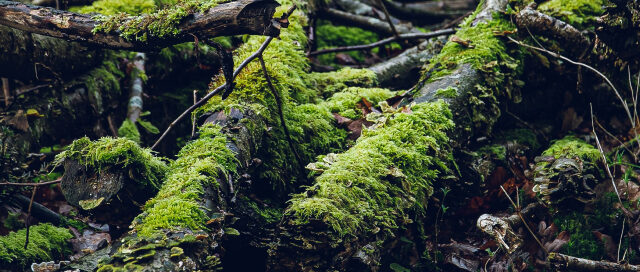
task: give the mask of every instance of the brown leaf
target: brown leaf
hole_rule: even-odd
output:
[[[359,138],[361,134],[363,126],[368,126],[372,124],[372,122],[365,120],[367,119],[362,118],[357,120],[356,120],[348,124],[347,128],[350,133],[348,137],[350,139],[355,140]]]
[[[457,43],[466,48],[474,48],[473,44],[472,46],[470,40],[464,40],[459,37],[455,35],[453,35],[450,39],[451,42]]]
[[[347,126],[353,122],[353,120],[349,118],[344,117],[337,113],[333,113],[333,115],[336,120],[338,124],[342,126],[342,125]]]

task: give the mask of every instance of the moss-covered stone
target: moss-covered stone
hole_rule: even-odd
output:
[[[65,159],[73,160],[80,164],[100,172],[103,168],[116,166],[130,169],[141,176],[143,178],[135,181],[144,186],[150,185],[158,189],[168,167],[160,158],[154,156],[150,150],[145,148],[141,148],[137,143],[125,138],[118,138],[104,137],[92,142],[88,137],[83,137],[73,142],[67,149],[56,156],[56,163],[61,164]]]
[[[29,244],[27,248],[24,248],[25,242],[26,229],[22,229],[16,232],[12,232],[5,236],[0,236],[0,266],[4,269],[16,271],[22,270],[26,271],[29,265],[35,262],[42,262],[61,259],[67,254],[71,253],[71,248],[68,240],[73,237],[68,229],[56,227],[47,223],[35,225],[30,227],[29,236]]]

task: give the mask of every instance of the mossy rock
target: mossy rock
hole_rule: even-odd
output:
[[[29,243],[27,249],[24,248],[26,236],[26,229],[22,229],[16,232],[11,232],[5,236],[0,236],[0,269],[6,269],[12,271],[26,271],[31,263],[36,263],[54,260],[59,260],[64,258],[64,256],[71,253],[71,248],[68,240],[73,237],[68,229],[57,227],[47,223],[35,225],[30,227],[29,236]]]

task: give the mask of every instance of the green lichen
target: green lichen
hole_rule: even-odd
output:
[[[355,145],[342,154],[338,154],[330,166],[316,178],[315,183],[304,192],[293,196],[285,213],[290,217],[289,223],[296,225],[306,224],[316,220],[325,222],[336,236],[354,235],[358,233],[375,233],[381,230],[390,231],[399,227],[402,218],[406,217],[410,209],[421,214],[425,212],[427,198],[433,193],[432,182],[440,175],[449,171],[446,165],[449,150],[446,144],[448,140],[445,131],[453,127],[452,116],[445,102],[434,102],[412,106],[411,113],[388,113],[383,124],[375,129],[365,129]]]
[[[87,136],[74,141],[67,149],[56,156],[56,164],[60,164],[67,159],[73,160],[82,165],[90,167],[99,172],[108,167],[121,167],[131,169],[134,173],[139,174],[141,178],[135,180],[144,186],[150,185],[156,188],[158,188],[167,170],[166,164],[159,158],[154,156],[151,150],[145,148],[141,148],[137,143],[125,138],[118,138],[104,137],[92,142]]]
[[[24,248],[25,242],[26,229],[22,229],[16,232],[11,232],[5,236],[0,236],[0,267],[13,271],[26,270],[29,265],[35,262],[43,262],[61,258],[66,254],[72,253],[68,240],[73,237],[68,229],[56,227],[47,223],[35,225],[30,227],[29,238],[29,243],[27,249]]]
[[[139,133],[138,129],[135,124],[131,120],[127,119],[122,124],[118,130],[118,136],[121,137],[128,139],[135,142],[135,143],[140,144],[141,140],[140,131]]]
[[[204,13],[218,4],[228,2],[228,0],[183,0],[159,1],[155,2],[151,0],[102,0],[91,3],[93,5],[76,9],[76,11],[86,13],[99,13],[93,17],[99,24],[94,27],[93,32],[96,33],[100,32],[107,33],[117,32],[122,37],[127,40],[134,41],[146,41],[152,39],[175,36],[181,33],[177,26],[192,13]]]
[[[201,127],[200,138],[189,143],[179,152],[177,160],[170,164],[166,179],[157,196],[149,200],[145,205],[143,213],[134,220],[134,228],[140,237],[151,237],[163,230],[169,230],[179,228],[185,228],[193,230],[206,230],[205,224],[209,217],[201,199],[206,187],[217,187],[218,183],[215,178],[222,177],[226,179],[227,175],[235,173],[237,163],[234,154],[226,146],[227,139],[220,130],[219,126],[208,125]]]
[[[538,8],[539,11],[562,20],[580,29],[593,28],[594,24],[599,16],[601,16],[604,12],[605,0],[550,0],[542,3]]]
[[[601,156],[599,150],[593,146],[578,138],[570,135],[563,138],[554,142],[549,148],[542,153],[545,156],[552,156],[556,158],[566,157],[567,158],[578,158],[582,160],[590,162],[594,162],[598,160]]]

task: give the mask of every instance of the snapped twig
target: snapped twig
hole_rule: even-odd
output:
[[[522,221],[522,222],[530,233],[541,248],[545,253],[545,255],[548,255],[549,253],[542,243],[529,226],[527,222],[522,214],[521,209],[519,202],[519,197],[517,197],[518,203],[518,204],[515,203],[507,192],[502,185],[500,187],[501,189],[507,197],[510,202],[513,206],[518,216]],[[517,193],[517,188],[516,191]]]
[[[32,190],[32,192],[28,209],[27,217],[25,221],[26,229],[25,240],[24,249],[27,249],[29,242],[29,241],[30,219],[32,206],[34,201],[36,191],[37,187],[35,185]]]
[[[172,122],[158,139],[153,145],[150,149],[154,150],[170,131],[173,127],[188,115],[196,109],[203,105],[210,99],[221,91],[226,89],[227,84],[232,84],[232,82],[225,82],[225,84],[219,86],[196,102],[181,114]],[[236,78],[242,70],[245,67],[252,61],[262,55],[262,54],[266,49],[269,44],[274,38],[273,36],[269,36],[263,43],[258,50],[248,57],[234,70],[232,80]],[[277,28],[281,27],[285,27],[288,25],[281,25],[280,21],[288,18],[292,14],[296,7],[294,4],[279,20],[272,20],[272,26]]]
[[[286,124],[282,108],[282,101],[277,91],[273,85],[270,77],[267,70],[266,65],[261,54],[258,58],[260,62],[267,84],[276,101],[278,109],[279,118],[282,126],[289,145],[297,160],[303,174],[305,168],[302,160],[291,138],[290,133]]]

